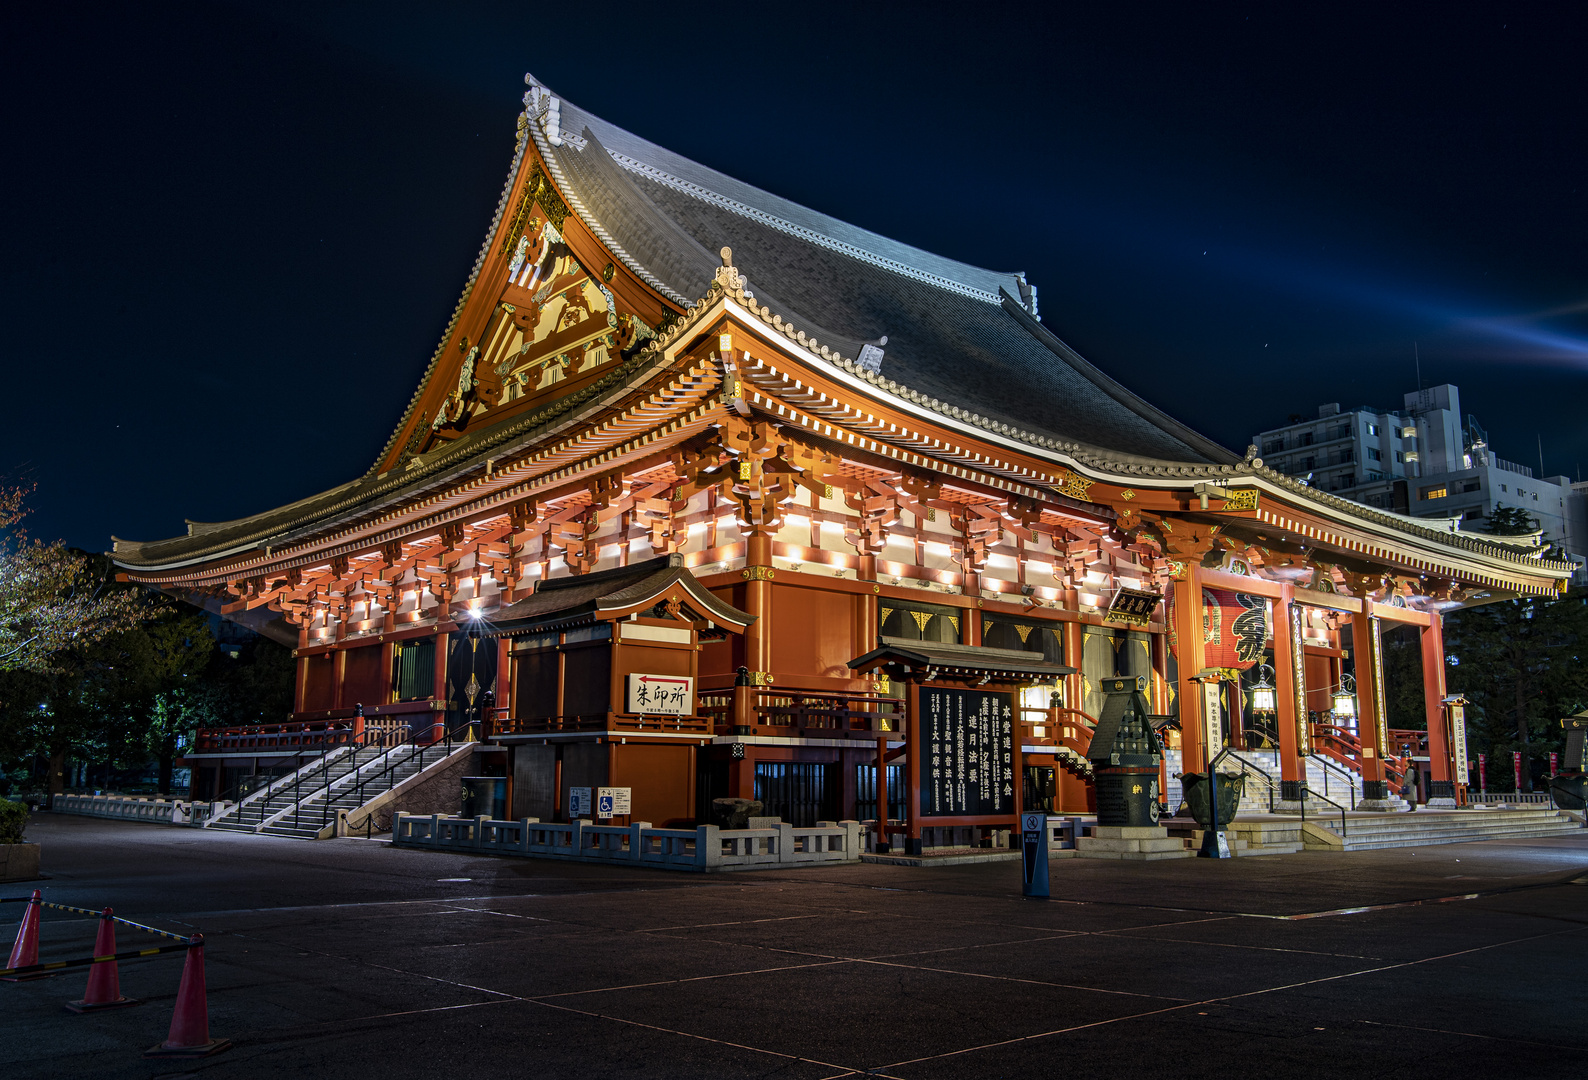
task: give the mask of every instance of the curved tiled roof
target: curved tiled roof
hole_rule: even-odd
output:
[[[727,245],[756,298],[840,353],[855,357],[865,342],[888,338],[881,374],[928,396],[949,401],[990,419],[1125,456],[1198,463],[1232,463],[1237,456],[1169,417],[1099,371],[1048,331],[1020,301],[1023,275],[984,270],[915,249],[812,211],[676,155],[560,100],[556,132],[544,131],[549,97],[532,91],[533,135],[570,202],[636,271],[663,284],[674,296],[701,297],[720,263],[712,253]]]
[[[1539,550],[1523,550],[1339,499],[1276,473],[1250,455],[1244,460],[1160,411],[1086,361],[1036,319],[1035,293],[1020,274],[989,271],[924,252],[794,204],[681,157],[560,101],[555,125],[548,124],[550,93],[529,77],[530,85],[509,176],[490,228],[442,343],[447,340],[502,226],[503,214],[531,139],[570,207],[617,257],[664,295],[698,314],[725,293],[717,251],[727,245],[747,283],[725,294],[863,390],[1069,462],[1098,476],[1129,477],[1139,484],[1258,482],[1331,513],[1540,572],[1558,570]],[[224,523],[189,523],[189,535],[148,542],[117,541],[113,556],[119,565],[172,568],[211,560],[250,546],[287,543],[444,485],[482,458],[567,421],[648,368],[693,318],[685,318],[597,383],[522,417],[474,432],[389,474],[377,472],[437,369],[440,347],[382,456],[366,474],[349,484],[252,517]],[[880,373],[854,363],[863,344],[888,336]]]

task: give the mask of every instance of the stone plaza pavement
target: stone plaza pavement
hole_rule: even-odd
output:
[[[919,869],[871,865],[711,876],[392,849],[377,840],[299,841],[37,814],[28,836],[44,844],[44,897],[206,937],[211,1032],[235,1040],[231,1051],[199,1062],[144,1060],[142,1051],[165,1038],[180,973],[179,955],[122,964],[122,990],[146,1004],[79,1017],[61,1007],[83,993],[84,972],[0,988],[0,1075],[18,1080],[58,1077],[733,1077],[1203,1077],[1511,1077],[1579,1074],[1588,1048],[1588,836],[1343,854],[1313,852],[1225,861],[1055,862],[1051,902],[1021,900],[1017,862]],[[42,960],[87,954],[95,920],[46,911]],[[22,905],[0,907],[8,944]],[[123,932],[120,949],[154,943]],[[34,886],[11,884],[0,895],[25,895]]]

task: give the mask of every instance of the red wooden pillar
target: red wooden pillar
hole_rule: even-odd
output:
[[[435,662],[432,700],[441,702],[441,709],[435,714],[435,721],[432,726],[432,741],[444,738],[448,719],[446,712],[447,692],[446,688],[449,635],[443,630],[435,638]]]
[[[1453,749],[1444,701],[1446,694],[1444,650],[1442,636],[1442,615],[1436,611],[1430,611],[1430,625],[1420,629],[1421,661],[1427,725],[1431,776],[1429,799],[1457,799],[1457,787],[1465,778],[1455,776],[1453,768]]]
[[[294,654],[297,663],[295,684],[293,714],[301,714],[304,710],[309,665],[309,659],[300,655],[296,650]]]
[[[496,682],[493,702],[495,709],[490,718],[492,722],[490,730],[495,733],[497,720],[503,716],[511,717],[513,713],[512,702],[513,673],[511,655],[511,640],[504,635],[498,638],[498,650]]]
[[[1382,800],[1390,798],[1384,762],[1388,747],[1388,741],[1382,668],[1382,655],[1378,619],[1371,614],[1371,599],[1364,598],[1362,611],[1352,615],[1352,648],[1357,696],[1357,725],[1360,742],[1364,800]]]
[[[1277,719],[1281,782],[1281,799],[1295,802],[1304,798],[1306,778],[1305,760],[1310,751],[1310,730],[1306,698],[1306,684],[1300,607],[1292,603],[1293,587],[1285,584],[1278,599],[1273,602],[1273,635],[1276,677]]]
[[[332,655],[333,701],[332,708],[339,709],[349,707],[350,703],[344,701],[345,670],[348,651],[344,648],[336,648]]]
[[[745,611],[756,618],[745,630],[745,664],[754,673],[769,673],[772,668],[771,582],[769,578],[772,568],[772,538],[768,531],[759,527],[752,527],[746,531]]]
[[[1175,600],[1175,628],[1179,712],[1181,731],[1181,772],[1204,772],[1208,760],[1205,735],[1204,693],[1216,693],[1216,689],[1208,689],[1194,679],[1205,666],[1204,617],[1200,567],[1188,565],[1181,576],[1171,582]]]
[[[1082,671],[1084,644],[1084,623],[1078,622],[1063,622],[1063,648],[1064,664],[1075,669],[1075,674],[1062,677],[1065,691],[1063,704],[1069,708],[1084,711],[1085,703]],[[1066,723],[1077,723],[1076,718],[1066,718]]]
[[[855,656],[863,655],[877,648],[880,644],[881,626],[878,616],[878,588],[876,584],[875,555],[860,555],[857,561],[857,580],[866,584],[856,598],[852,648]]]

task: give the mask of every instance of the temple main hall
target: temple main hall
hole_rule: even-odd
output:
[[[1445,690],[1441,620],[1455,607],[1562,592],[1570,570],[1534,545],[1361,505],[1306,486],[1196,432],[1077,353],[1039,313],[1038,284],[906,246],[743,183],[603,121],[530,78],[505,185],[472,271],[413,397],[370,468],[337,488],[238,521],[189,523],[185,536],[113,544],[120,573],[290,643],[298,664],[294,712],[276,722],[202,732],[190,755],[196,798],[222,798],[252,778],[285,776],[331,745],[472,742],[502,784],[501,815],[551,822],[586,816],[589,790],[623,789],[633,818],[675,827],[707,822],[723,800],[748,800],[789,824],[858,820],[879,851],[984,842],[1025,810],[1083,814],[1096,809],[1108,756],[1092,745],[1112,687],[1130,680],[1150,714],[1135,734],[1109,728],[1109,740],[1163,748],[1138,785],[1156,815],[1179,807],[1181,780],[1227,750],[1261,756],[1275,806],[1304,804],[1332,778],[1365,806],[1394,806],[1414,769],[1430,803],[1463,806],[1469,777],[1459,704]],[[1382,640],[1391,631],[1420,639],[1425,717],[1413,730],[1388,727]],[[1191,372],[1162,399],[1217,392]]]

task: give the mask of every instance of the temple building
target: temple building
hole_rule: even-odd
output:
[[[234,522],[196,523],[171,540],[115,541],[113,559],[126,577],[291,638],[298,663],[295,713],[280,724],[206,733],[188,759],[204,794],[303,762],[336,730],[360,738],[434,739],[465,729],[500,761],[510,815],[567,821],[581,788],[628,788],[634,817],[661,824],[705,821],[716,798],[751,798],[792,824],[853,817],[915,849],[1014,823],[1020,807],[1083,812],[1096,801],[1088,748],[1110,676],[1140,676],[1170,753],[1156,792],[1173,804],[1177,772],[1199,770],[1220,748],[1264,741],[1286,800],[1302,800],[1316,758],[1352,774],[1364,799],[1390,801],[1406,763],[1386,724],[1380,634],[1410,626],[1423,638],[1427,766],[1433,796],[1460,803],[1467,777],[1460,729],[1448,726],[1440,621],[1451,608],[1523,595],[1557,595],[1572,570],[1536,548],[1339,499],[1213,442],[1135,394],[1069,347],[1038,315],[1037,288],[1022,275],[968,266],[851,226],[697,164],[582,111],[530,77],[506,185],[477,260],[430,364],[377,461],[343,486]]]

